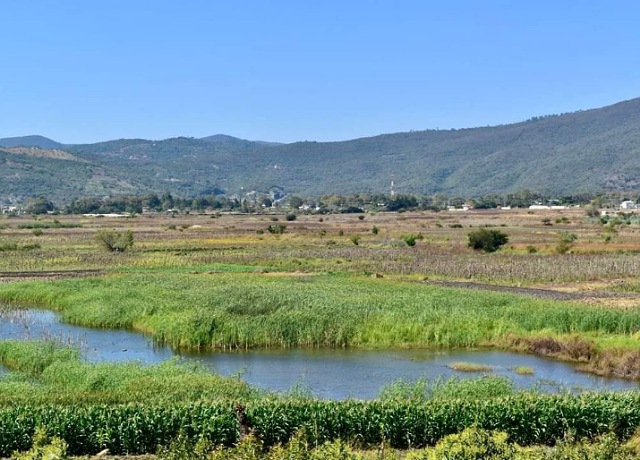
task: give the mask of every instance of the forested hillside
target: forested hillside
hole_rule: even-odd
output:
[[[537,117],[517,124],[455,130],[431,130],[391,134],[340,142],[304,142],[280,144],[244,140],[224,135],[217,135],[199,139],[182,137],[156,141],[140,139],[124,139],[85,145],[64,145],[40,136],[0,139],[0,147],[20,146],[64,150],[70,157],[38,155],[0,150],[0,197],[25,197],[44,194],[57,201],[67,202],[77,196],[161,192],[169,191],[179,196],[193,196],[205,193],[242,194],[252,190],[267,191],[276,185],[286,192],[306,196],[336,193],[386,192],[393,176],[397,192],[475,196],[491,193],[504,193],[526,188],[540,192],[563,194],[609,190],[638,190],[640,184],[640,98],[602,108],[560,115]]]

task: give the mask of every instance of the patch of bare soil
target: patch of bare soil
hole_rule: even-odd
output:
[[[604,290],[558,290],[546,288],[537,288],[495,285],[485,283],[453,281],[434,281],[428,280],[423,282],[427,284],[469,289],[485,290],[510,293],[530,296],[543,299],[560,300],[578,300],[593,303],[619,303],[623,306],[628,306],[640,302],[640,295],[634,293],[620,292],[616,292]]]
[[[100,275],[104,272],[100,270],[68,270],[64,271],[40,271],[34,272],[28,271],[6,272],[0,272],[0,283],[5,283],[38,279],[39,280],[48,280],[68,278],[75,278]]]

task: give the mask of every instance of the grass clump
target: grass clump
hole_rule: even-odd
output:
[[[517,391],[512,381],[504,377],[486,375],[479,378],[471,379],[462,379],[455,377],[447,379],[439,378],[431,381],[423,378],[411,383],[401,379],[384,386],[378,397],[384,401],[398,400],[422,403],[432,400],[463,399],[470,400],[484,400],[515,395]]]
[[[535,370],[531,367],[523,366],[518,366],[514,368],[514,372],[517,374],[522,375],[533,375]]]
[[[493,367],[488,365],[476,363],[466,362],[454,362],[450,364],[449,363],[448,367],[454,370],[461,372],[491,372],[493,369]]]

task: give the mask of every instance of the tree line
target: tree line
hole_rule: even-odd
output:
[[[444,210],[452,207],[457,208],[467,207],[477,209],[489,209],[503,207],[527,207],[535,204],[558,205],[582,205],[591,204],[599,208],[608,206],[618,206],[621,200],[630,199],[636,202],[640,202],[640,196],[616,193],[602,194],[581,194],[561,196],[553,196],[527,190],[504,194],[489,194],[478,197],[448,196],[443,194],[425,195],[401,194],[375,194],[365,193],[324,195],[319,197],[309,198],[292,195],[277,198],[270,194],[251,193],[244,196],[207,195],[191,197],[177,197],[170,193],[104,197],[83,197],[75,199],[67,205],[58,207],[46,197],[39,197],[28,201],[24,208],[27,213],[36,214],[56,213],[79,214],[92,214],[123,213],[140,214],[144,212],[227,211],[250,213],[263,212],[274,207],[286,207],[295,211],[321,214],[334,212],[347,213],[358,213],[368,211],[383,211],[398,212],[418,210]]]

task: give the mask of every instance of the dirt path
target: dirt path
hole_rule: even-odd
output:
[[[6,272],[0,272],[0,283],[5,283],[19,281],[32,280],[36,279],[41,280],[47,280],[67,278],[76,278],[90,276],[94,276],[102,274],[103,270],[60,270],[58,271],[28,271]]]
[[[485,283],[452,281],[422,281],[427,284],[459,288],[494,291],[511,293],[530,296],[543,299],[560,300],[583,300],[606,299],[640,299],[639,295],[635,293],[617,292],[602,290],[596,290],[567,292],[548,289],[495,285]]]

